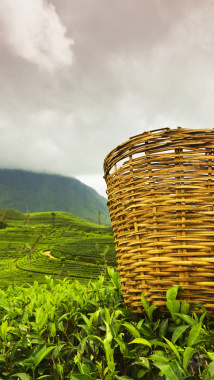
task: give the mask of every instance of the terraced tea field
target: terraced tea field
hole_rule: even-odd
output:
[[[0,268],[1,272],[0,281],[0,288],[4,288],[12,284],[16,284],[21,285],[25,283],[32,283],[36,280],[40,283],[45,283],[45,275],[50,275],[54,278],[62,279],[66,277],[72,280],[78,279],[82,282],[86,283],[91,279],[96,279],[101,273],[105,274],[106,265],[116,267],[116,258],[112,231],[110,227],[97,225],[83,220],[71,214],[64,212],[57,212],[53,213],[47,212],[41,213],[23,214],[13,210],[0,210]]]

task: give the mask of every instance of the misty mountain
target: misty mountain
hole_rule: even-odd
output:
[[[26,213],[31,212],[54,211],[64,211],[69,212],[86,220],[90,220],[95,223],[99,223],[99,216],[100,214],[101,224],[110,224],[110,219],[108,209],[106,205],[106,199],[97,193],[94,189],[82,183],[78,179],[56,175],[37,173],[19,170],[0,169],[0,209],[12,209]]]

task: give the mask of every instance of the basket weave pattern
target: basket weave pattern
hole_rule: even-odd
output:
[[[133,137],[110,152],[104,162],[105,179],[107,184],[108,203],[113,229],[116,248],[118,267],[125,302],[128,307],[137,312],[141,312],[141,293],[145,295],[150,302],[164,305],[166,290],[171,286],[180,285],[186,290],[185,297],[192,303],[198,302],[203,304],[209,309],[214,307],[214,130],[208,129],[184,129],[180,127],[176,129],[167,128],[163,130],[150,131]]]

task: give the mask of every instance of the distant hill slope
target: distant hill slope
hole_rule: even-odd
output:
[[[41,283],[45,283],[45,275],[50,275],[56,279],[62,279],[66,277],[73,281],[78,278],[82,283],[88,283],[89,279],[96,280],[101,273],[106,276],[106,265],[116,267],[116,258],[114,241],[111,227],[98,225],[84,220],[69,213],[59,211],[55,212],[54,222],[52,213],[48,212],[28,213],[30,214],[22,213],[9,209],[0,209],[0,268],[1,272],[0,281],[0,289],[3,289],[13,284],[22,285],[25,283],[34,283],[35,280]]]
[[[99,223],[99,213],[101,224],[110,224],[110,219],[108,209],[106,205],[106,199],[98,194],[95,190],[76,179],[57,175],[44,174],[18,170],[0,169],[0,209],[14,209],[24,213],[33,212],[58,211],[63,211],[71,213],[84,219]]]

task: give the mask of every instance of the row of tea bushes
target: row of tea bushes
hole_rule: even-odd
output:
[[[65,379],[80,380],[134,380],[141,379],[192,380],[197,379],[212,380],[214,376],[214,321],[202,306],[198,305],[196,309],[192,311],[186,301],[181,303],[176,300],[178,287],[173,287],[167,291],[166,311],[162,312],[154,305],[150,306],[143,295],[142,302],[145,312],[139,315],[133,314],[124,307],[118,274],[112,269],[108,268],[110,280],[106,285],[102,275],[98,281],[85,285],[77,281],[71,283],[67,280],[59,281],[46,276],[46,283],[40,286],[37,280],[30,286],[11,286],[4,291],[0,289],[0,379],[41,380],[46,379],[61,380]]]

